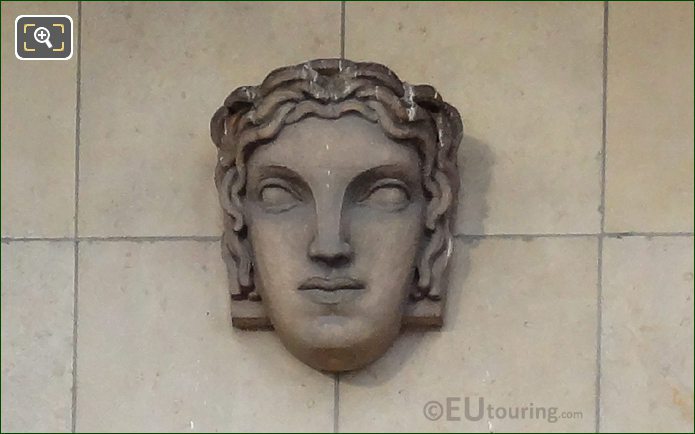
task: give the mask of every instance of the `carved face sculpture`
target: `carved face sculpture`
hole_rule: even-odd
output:
[[[244,329],[274,328],[289,351],[308,365],[324,371],[342,371],[360,368],[381,356],[390,347],[403,326],[440,326],[442,319],[444,273],[451,250],[450,228],[458,184],[456,152],[462,133],[460,115],[429,86],[410,86],[382,65],[327,59],[275,70],[258,86],[235,89],[211,120],[212,139],[218,148],[216,182],[225,214],[223,253],[231,274],[233,325]]]

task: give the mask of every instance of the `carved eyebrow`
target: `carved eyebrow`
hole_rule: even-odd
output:
[[[282,179],[291,183],[305,190],[310,190],[307,184],[301,176],[293,170],[285,166],[273,165],[259,167],[259,174],[255,177],[257,182],[263,181],[265,179],[274,177]]]
[[[301,179],[301,176],[299,175],[293,170],[285,166],[275,165],[268,165],[259,167],[259,178],[264,178],[273,176],[278,177],[292,179]]]
[[[417,183],[417,180],[419,173],[408,170],[400,165],[393,164],[391,165],[383,165],[371,168],[363,172],[357,176],[373,176],[381,178],[388,177],[399,179],[412,183]]]

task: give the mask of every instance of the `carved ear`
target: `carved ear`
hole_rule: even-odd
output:
[[[236,234],[232,232],[226,232],[222,240],[222,255],[228,271],[228,281],[230,285],[230,293],[233,300],[242,300],[247,298],[247,294],[253,288],[252,265],[249,256],[244,248],[240,244]],[[236,280],[237,287],[232,286]]]
[[[245,227],[241,203],[237,195],[233,194],[234,184],[238,175],[236,168],[232,166],[224,175],[218,185],[218,190],[220,203],[224,211],[224,225],[225,227],[223,241],[225,254],[233,260],[236,266],[237,281],[239,285],[240,292],[238,297],[243,297],[253,290],[254,285],[253,278],[253,267],[250,246],[245,237],[244,231]]]
[[[236,232],[240,232],[244,226],[244,222],[242,206],[239,196],[233,191],[238,175],[238,170],[233,166],[226,171],[218,185],[218,195],[221,207],[222,207],[225,213],[232,221],[231,229]]]
[[[253,266],[249,247],[245,240],[242,240],[236,232],[226,232],[224,239],[225,248],[224,251],[233,259],[236,266],[236,279],[239,286],[239,291],[240,297],[244,298],[246,294],[252,291],[254,287],[253,274]]]
[[[235,177],[234,168],[233,168],[226,171],[222,177],[218,185],[218,196],[221,206],[224,210],[225,214],[234,216],[237,212],[235,208],[232,203],[231,194],[232,190],[231,189],[233,181]]]

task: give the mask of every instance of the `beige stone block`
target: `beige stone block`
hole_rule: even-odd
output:
[[[11,242],[2,244],[2,358],[1,404],[2,410],[1,432],[70,432],[72,403],[73,361],[74,245],[70,242],[34,242]]]
[[[605,241],[604,248],[602,320],[603,325],[601,399],[601,430],[611,432],[693,432],[693,237],[661,237],[655,238],[629,237],[621,239],[610,238]]]
[[[78,22],[76,2],[2,2],[2,64],[1,68],[2,96],[1,160],[2,204],[1,224],[3,237],[72,237],[74,225],[76,84],[77,56],[65,61],[28,61],[16,59],[14,47],[15,37],[14,33],[15,19],[20,15],[55,14],[65,14],[73,17],[74,29],[73,41],[77,41]]]
[[[613,232],[693,232],[693,176],[694,168],[693,139],[693,4],[689,2],[676,3],[664,2],[611,2],[609,8],[607,110],[606,198],[606,230]]]

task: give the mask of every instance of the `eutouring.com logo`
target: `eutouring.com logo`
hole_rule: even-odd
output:
[[[537,406],[532,403],[521,406],[500,406],[486,403],[483,397],[474,398],[466,397],[462,401],[461,397],[447,397],[444,401],[432,400],[427,402],[423,407],[423,413],[426,418],[432,421],[443,419],[447,421],[460,421],[464,419],[470,421],[479,421],[484,418],[488,420],[518,419],[525,420],[543,420],[549,423],[555,423],[561,419],[583,419],[583,411],[560,411],[558,407]]]

